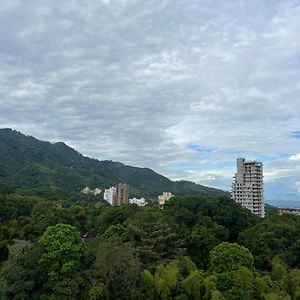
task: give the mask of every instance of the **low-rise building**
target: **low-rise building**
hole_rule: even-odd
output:
[[[94,190],[89,188],[90,187],[86,187],[79,192],[82,194],[88,195],[92,195],[96,196],[101,194],[102,190],[100,188],[96,187]]]
[[[163,194],[158,196],[158,206],[163,206],[165,203],[167,201],[173,197],[174,195],[170,192],[163,192]]]
[[[86,187],[79,192],[82,194],[86,194],[86,195],[90,194],[92,190],[88,187]]]
[[[99,188],[95,188],[93,192],[94,195],[96,196],[101,194],[102,190]]]
[[[278,215],[293,215],[300,216],[300,209],[298,208],[280,208],[282,209],[278,209]]]
[[[129,203],[131,204],[135,204],[142,207],[146,205],[147,205],[147,203],[145,199],[143,198],[131,198],[133,199],[129,199]]]

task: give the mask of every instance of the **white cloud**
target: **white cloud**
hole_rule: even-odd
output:
[[[292,155],[288,158],[292,161],[300,161],[300,153],[296,153],[298,154]]]

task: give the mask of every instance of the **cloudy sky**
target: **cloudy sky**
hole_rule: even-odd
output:
[[[235,169],[235,158],[242,157],[264,161],[265,167],[266,199],[300,199],[300,2],[289,0],[223,0],[67,0],[9,0],[0,2],[0,128],[9,127],[44,140],[55,141],[64,141],[85,155],[100,159],[111,159],[137,166],[146,166],[173,179],[187,179],[203,184],[229,190]]]

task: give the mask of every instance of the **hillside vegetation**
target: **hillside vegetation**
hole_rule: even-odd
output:
[[[45,142],[9,129],[0,129],[0,182],[14,186],[28,194],[38,194],[42,196],[50,197],[59,196],[68,196],[73,193],[77,193],[86,186],[93,187],[107,188],[121,182],[128,183],[131,188],[131,196],[138,196],[155,197],[164,191],[169,191],[177,195],[183,195],[187,194],[192,195],[198,194],[205,195],[227,195],[224,191],[207,187],[186,181],[174,182],[150,169],[128,166],[118,162],[106,161],[101,161],[89,158],[82,155],[62,142],[54,143]]]
[[[272,213],[264,219],[259,218],[227,197],[190,196],[173,198],[167,202],[163,210],[153,205],[142,207],[131,205],[112,207],[105,202],[89,201],[51,201],[36,197],[13,194],[11,190],[2,185],[0,189],[0,299],[92,299],[127,299],[142,300],[146,299],[163,300],[175,299],[250,300],[300,299],[300,218],[296,216],[280,216]]]

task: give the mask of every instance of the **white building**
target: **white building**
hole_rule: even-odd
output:
[[[250,210],[255,214],[263,218],[265,214],[264,212],[263,173],[263,163],[254,161],[252,162],[245,162],[245,158],[237,158],[237,172],[234,177],[234,181],[232,185],[232,197],[234,200]]]
[[[133,199],[129,199],[129,203],[131,204],[135,204],[139,206],[143,206],[147,205],[147,203],[145,199],[143,198],[138,198],[140,199],[136,198],[131,198]]]
[[[91,193],[91,189],[88,187],[84,187],[86,188],[82,189],[80,193],[85,194],[86,194],[86,195]]]
[[[163,194],[158,196],[158,206],[160,206],[164,205],[166,201],[167,201],[174,196],[171,192],[163,192]]]
[[[89,188],[90,187],[85,187],[80,193],[87,195],[92,195],[96,196],[101,194],[102,190],[99,188],[95,188],[94,190]]]
[[[114,187],[110,187],[112,188],[106,189],[104,191],[104,200],[105,200],[112,205],[114,205],[114,201],[116,193],[116,188]]]
[[[96,196],[101,194],[102,190],[100,188],[96,188],[93,190],[93,194]]]

